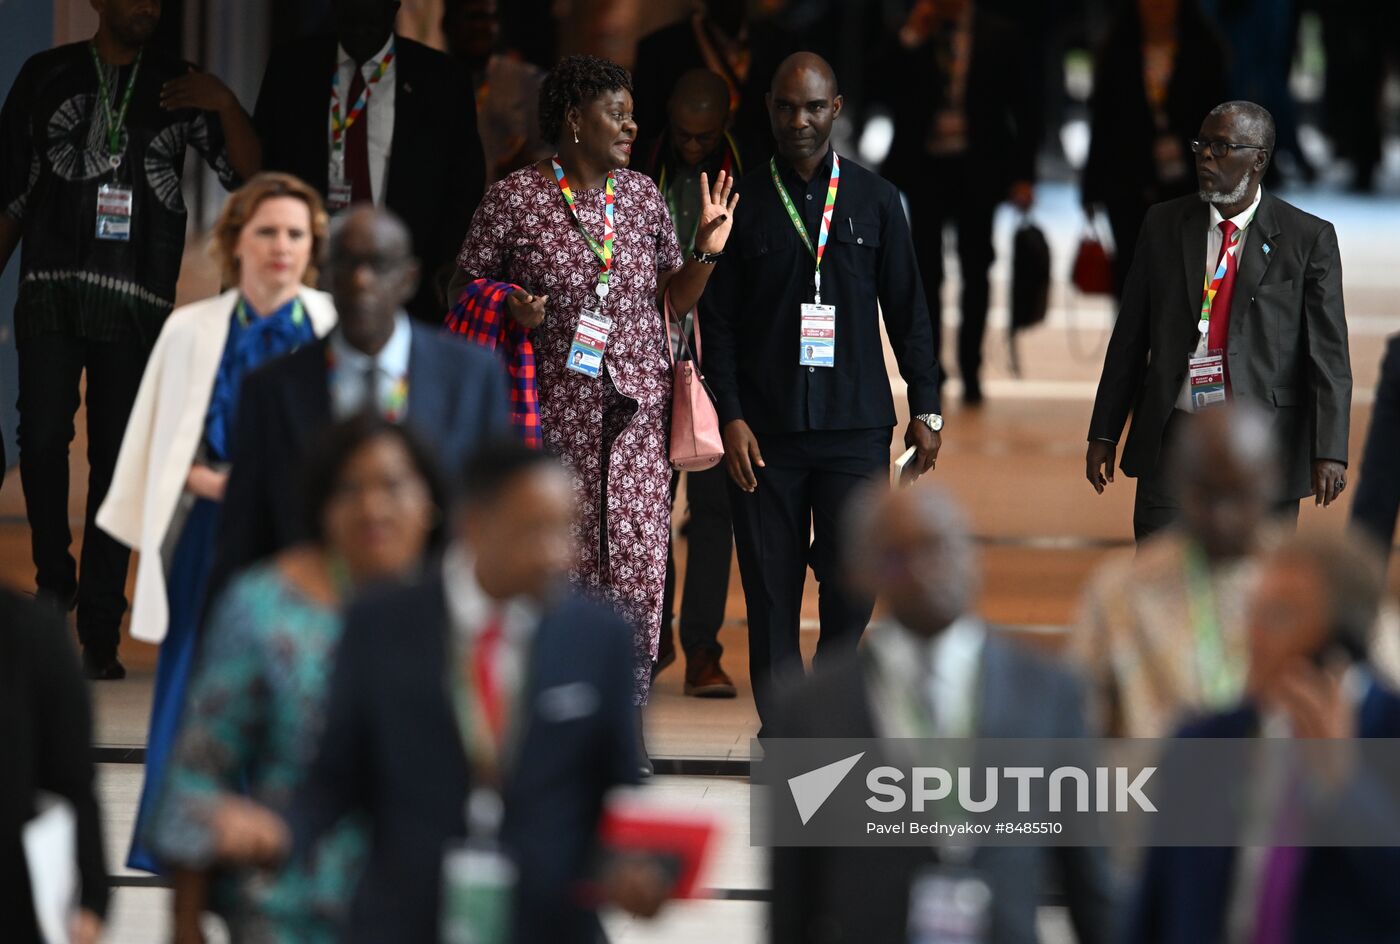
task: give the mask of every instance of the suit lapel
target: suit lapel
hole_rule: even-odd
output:
[[[1274,209],[1278,200],[1266,191],[1262,198],[1254,219],[1248,228],[1230,306],[1229,336],[1231,340],[1239,337],[1241,332],[1247,331],[1246,318],[1253,298],[1264,275],[1273,257],[1278,252],[1275,242],[1279,235]]]
[[[447,431],[447,408],[453,397],[446,387],[455,385],[441,377],[442,372],[435,369],[433,346],[416,323],[411,326],[411,341],[408,370],[409,382],[408,404],[405,419],[414,429],[445,446],[441,438]]]
[[[388,167],[382,204],[388,206],[388,200],[396,196],[406,183],[400,179],[400,168],[405,162],[394,158],[411,153],[416,145],[412,142],[401,142],[401,132],[408,135],[413,128],[425,126],[413,114],[417,101],[417,91],[412,63],[416,60],[402,36],[396,36],[396,50],[394,117],[394,124],[390,147]]]
[[[337,69],[338,43],[334,38],[327,38],[322,53],[314,57],[308,65],[311,73],[308,77],[308,87],[324,89],[324,94],[306,96],[307,110],[302,118],[301,127],[305,128],[305,145],[310,158],[307,163],[311,175],[307,182],[324,195],[329,192],[330,145],[329,140],[330,86],[332,77]]]
[[[1191,204],[1182,218],[1180,239],[1184,276],[1183,284],[1186,288],[1188,317],[1182,319],[1182,336],[1188,340],[1187,351],[1194,351],[1205,280],[1206,231],[1209,209],[1205,203],[1198,201]]]
[[[999,737],[1008,736],[1008,727],[1005,714],[1009,701],[1005,696],[1011,681],[1006,677],[1009,669],[1003,644],[996,635],[997,631],[989,625],[986,629],[975,692],[976,712],[974,720],[974,733],[976,737]]]

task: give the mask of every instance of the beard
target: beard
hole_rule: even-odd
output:
[[[1203,202],[1216,205],[1232,205],[1241,202],[1247,195],[1252,178],[1252,172],[1246,171],[1234,189],[1228,192],[1203,190],[1198,191],[1199,199]]]

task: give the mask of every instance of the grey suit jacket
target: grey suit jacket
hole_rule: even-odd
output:
[[[774,944],[905,942],[909,889],[916,872],[937,861],[933,847],[774,848],[772,926]],[[991,944],[1037,944],[1036,910],[1042,898],[1045,865],[1056,865],[1079,943],[1094,944],[1110,940],[1113,902],[1107,859],[1102,849],[1000,847],[978,849],[970,864],[993,889]],[[977,737],[1066,738],[1085,736],[1083,691],[1077,680],[1066,670],[1001,638],[995,628],[989,628],[981,659],[976,712]],[[869,656],[859,653],[824,667],[782,698],[772,732],[775,737],[876,738],[870,695]]]
[[[1311,493],[1311,464],[1322,458],[1346,463],[1352,381],[1342,289],[1342,270],[1335,230],[1330,223],[1304,212],[1266,191],[1248,233],[1233,295],[1226,353],[1233,398],[1259,407],[1271,416],[1283,463],[1285,498],[1301,498]],[[1152,206],[1144,223],[1103,367],[1088,437],[1117,442],[1131,411],[1133,422],[1121,456],[1121,468],[1129,477],[1151,474],[1159,464],[1164,429],[1186,376],[1188,357],[1195,350],[1204,274],[1209,207],[1193,195]]]

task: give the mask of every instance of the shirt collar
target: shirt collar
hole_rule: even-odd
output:
[[[1261,202],[1264,191],[1262,185],[1257,190],[1254,198],[1250,205],[1237,215],[1230,219],[1241,232],[1246,229],[1251,222]],[[1210,219],[1212,228],[1218,228],[1220,223],[1225,220],[1215,204],[1210,205]]]
[[[366,67],[375,67],[389,52],[393,48],[396,37],[392,31],[389,37],[379,51],[362,65],[362,69]],[[339,67],[352,66],[356,65],[351,55],[338,42],[337,47],[337,63]]]
[[[372,360],[377,369],[394,379],[402,378],[408,374],[412,337],[412,328],[407,314],[400,310],[395,316],[395,326],[389,340],[374,358],[355,348],[345,340],[341,331],[334,331],[330,337],[335,363],[352,372],[362,372],[370,366]]]
[[[810,181],[804,181],[791,164],[780,155],[775,155],[775,160],[780,171],[785,178],[795,183],[799,188],[804,189],[819,181],[824,187],[829,181],[833,162],[834,148],[828,140],[825,154],[816,168]]]
[[[963,615],[931,640],[919,636],[895,620],[887,621],[872,637],[876,644],[875,652],[882,671],[913,681],[920,677],[933,676],[939,683],[957,684],[974,677],[985,640],[985,627],[976,616]]]
[[[506,601],[503,605],[491,599],[479,583],[476,575],[475,560],[470,550],[459,543],[453,543],[444,554],[442,564],[446,599],[450,624],[458,639],[470,639],[479,636],[485,630],[492,613],[502,614],[504,632],[509,639],[517,641],[531,634],[541,615],[540,608],[527,598],[519,597]]]

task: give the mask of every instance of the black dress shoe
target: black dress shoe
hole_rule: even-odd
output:
[[[664,626],[659,640],[658,655],[654,676],[658,674],[676,661],[676,653],[673,633],[670,626]]]
[[[126,671],[114,653],[109,655],[105,654],[96,654],[85,648],[82,655],[82,664],[85,677],[91,680],[120,680],[126,678]]]

